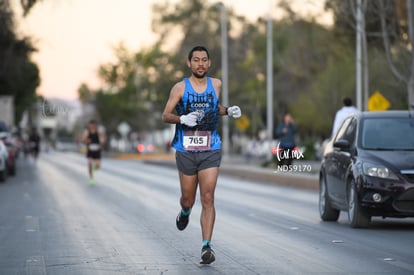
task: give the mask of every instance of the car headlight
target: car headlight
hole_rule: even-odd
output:
[[[398,180],[398,177],[390,170],[386,167],[381,165],[365,162],[364,162],[362,166],[363,166],[363,170],[364,174],[369,176],[381,178],[388,179]]]

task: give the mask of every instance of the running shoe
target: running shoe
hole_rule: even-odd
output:
[[[209,264],[215,261],[215,254],[213,249],[208,245],[207,246],[203,246],[201,252],[201,257],[200,264]]]
[[[185,229],[189,222],[189,216],[183,216],[180,211],[176,219],[176,225],[178,229],[179,230],[181,231]]]
[[[90,178],[89,183],[90,185],[94,185],[95,181],[93,178]]]

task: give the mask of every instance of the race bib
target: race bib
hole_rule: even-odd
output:
[[[88,147],[90,151],[98,151],[100,148],[99,144],[89,144]]]
[[[211,150],[211,146],[210,142],[211,138],[211,132],[209,131],[201,131],[195,130],[197,131],[185,131],[184,133],[183,142],[183,146],[185,150],[190,151],[204,151]]]

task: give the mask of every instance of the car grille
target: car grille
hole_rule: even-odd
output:
[[[401,170],[401,174],[410,182],[413,182],[414,184],[414,170]]]
[[[405,212],[413,212],[414,214],[414,188],[410,188],[412,189],[409,189],[400,195],[394,202],[394,206],[398,211]]]
[[[414,174],[407,174],[403,175],[409,180],[407,181],[414,182]]]

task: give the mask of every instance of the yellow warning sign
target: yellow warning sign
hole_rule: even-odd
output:
[[[375,91],[369,98],[368,103],[368,110],[371,111],[379,111],[386,110],[390,107],[390,103],[379,91]]]
[[[250,121],[248,117],[244,115],[242,115],[239,119],[235,120],[235,124],[238,129],[242,131],[244,131],[249,127],[250,123]]]

